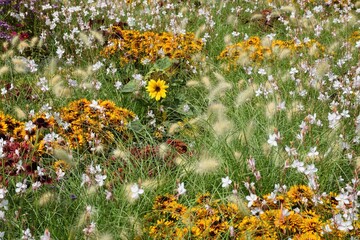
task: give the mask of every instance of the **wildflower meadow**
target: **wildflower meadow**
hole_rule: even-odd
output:
[[[281,240],[360,239],[360,1],[351,0],[88,0],[0,0],[0,240],[113,239],[277,239]]]

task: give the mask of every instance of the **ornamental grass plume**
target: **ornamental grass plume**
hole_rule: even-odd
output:
[[[156,81],[152,79],[149,82],[147,87],[146,88],[146,89],[148,92],[151,99],[153,99],[153,98],[157,101],[158,101],[162,98],[166,98],[167,88],[169,88],[169,87],[164,80],[159,79]]]
[[[207,153],[202,153],[200,157],[200,160],[195,164],[194,168],[196,173],[201,174],[205,174],[209,173],[214,172],[219,169],[220,165],[220,161],[217,159],[213,157],[212,157]]]

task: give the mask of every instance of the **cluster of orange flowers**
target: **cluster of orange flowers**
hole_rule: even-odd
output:
[[[355,42],[360,41],[360,31],[354,31],[350,37],[349,40],[351,43],[357,43]]]
[[[193,33],[180,34],[176,35],[167,32],[157,33],[149,31],[142,33],[135,30],[124,30],[117,26],[113,26],[110,30],[110,38],[108,41],[109,44],[102,50],[101,55],[107,57],[113,56],[114,55],[119,57],[121,64],[133,63],[138,62],[144,64],[155,61],[166,56],[172,59],[189,59],[193,54],[198,52],[202,49],[203,45],[202,41],[195,38]]]
[[[209,193],[201,195],[197,198],[195,206],[187,207],[179,202],[177,197],[173,195],[158,196],[153,206],[153,211],[149,213],[145,216],[146,231],[153,239],[162,239],[166,238],[175,239],[266,239],[286,239],[290,238],[297,239],[344,239],[351,236],[359,236],[360,232],[360,220],[352,222],[353,229],[344,231],[339,230],[332,220],[334,216],[340,212],[337,206],[338,202],[334,193],[329,194],[321,197],[321,203],[313,203],[314,192],[309,187],[302,185],[298,185],[290,188],[287,192],[279,194],[274,198],[270,198],[270,194],[264,195],[262,199],[258,199],[254,202],[252,207],[257,206],[263,211],[258,216],[254,215],[250,215],[250,211],[244,210],[245,206],[236,201],[232,202],[223,203],[219,200],[213,199]]]
[[[279,40],[273,40],[270,46],[264,46],[258,36],[253,36],[248,39],[238,43],[228,46],[222,51],[218,57],[218,59],[227,60],[230,66],[236,66],[239,62],[244,61],[249,61],[260,62],[265,59],[269,59],[282,50],[289,50],[291,54],[302,51],[305,49],[308,49],[314,46],[321,52],[325,52],[325,48],[321,44],[315,40],[309,40],[308,42],[304,43],[297,44],[294,40],[287,41]]]
[[[36,149],[38,155],[46,153],[46,149],[50,149],[58,145],[75,149],[85,148],[86,149],[90,148],[89,141],[91,141],[95,144],[100,143],[106,143],[112,141],[116,136],[126,140],[130,136],[127,131],[127,124],[131,121],[135,119],[135,114],[127,109],[118,107],[111,101],[105,100],[93,101],[91,102],[85,99],[81,99],[70,103],[67,107],[60,108],[59,116],[47,116],[43,113],[35,116],[28,122],[22,122],[0,112],[0,137],[6,140],[13,139],[19,141],[27,141],[33,144]],[[52,131],[53,135],[45,136]]]
[[[15,119],[8,115],[6,115],[2,112],[0,112],[0,138],[4,139],[8,139],[13,138],[14,140],[19,139],[23,139],[24,135],[25,137],[24,123]]]

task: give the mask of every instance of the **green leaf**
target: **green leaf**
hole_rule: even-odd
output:
[[[163,71],[171,67],[173,62],[170,58],[166,57],[164,58],[162,58],[156,61],[155,65],[154,63],[154,68],[158,70],[162,70]]]
[[[137,90],[138,84],[135,80],[132,80],[130,81],[125,85],[124,86],[121,91],[121,92],[126,93],[131,93]]]

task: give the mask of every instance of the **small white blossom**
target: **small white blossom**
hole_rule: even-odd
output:
[[[57,54],[59,59],[61,59],[63,55],[65,52],[64,48],[60,45],[57,49],[56,51],[56,55]]]
[[[0,188],[0,199],[4,199],[7,192],[8,192],[7,189],[3,188]]]
[[[32,189],[35,190],[39,189],[41,186],[41,182],[37,181],[36,182],[32,184]]]
[[[40,240],[50,240],[51,238],[50,237],[50,233],[48,229],[45,229],[44,236],[43,234],[40,238]]]
[[[246,196],[246,200],[248,200],[248,206],[249,208],[253,205],[256,200],[257,202],[257,195],[250,193],[250,196]]]
[[[16,183],[16,187],[15,192],[19,194],[19,193],[23,193],[25,192],[27,188],[26,179],[22,182],[20,182]]]
[[[310,150],[310,152],[306,155],[310,158],[314,158],[318,156],[319,154],[318,150],[317,152],[317,147],[311,147]]]
[[[132,193],[131,197],[134,199],[138,199],[140,195],[144,193],[144,190],[140,188],[139,188],[138,184],[135,183],[131,188],[131,193]]]
[[[229,176],[224,177],[226,178],[222,178],[222,187],[225,188],[229,187],[232,182],[232,181],[229,177]]]
[[[102,186],[104,185],[104,180],[108,177],[105,175],[104,175],[99,174],[95,175],[95,180],[100,188]]]
[[[184,182],[180,183],[179,182],[177,190],[178,194],[178,195],[182,195],[186,193],[186,190],[184,186]]]
[[[21,239],[24,240],[34,240],[34,239],[31,233],[29,228],[28,228],[24,231],[23,229],[22,233],[23,231],[23,235]]]
[[[105,190],[106,198],[106,200],[110,200],[112,197],[112,192],[107,190]]]
[[[114,85],[117,90],[118,90],[123,86],[122,82],[118,81],[116,81]]]

